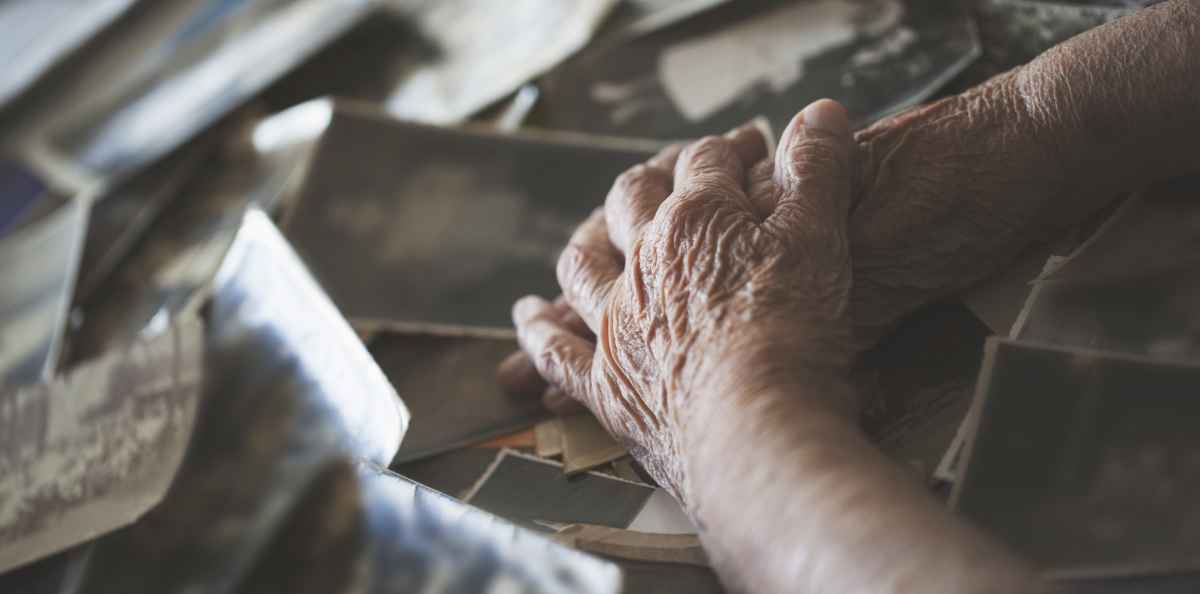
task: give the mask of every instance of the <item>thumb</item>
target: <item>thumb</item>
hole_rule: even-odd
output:
[[[775,156],[774,179],[780,190],[778,203],[766,223],[789,236],[807,230],[826,228],[843,229],[847,223],[850,206],[850,185],[852,138],[845,108],[833,100],[823,99],[811,104],[794,117],[784,132]]]

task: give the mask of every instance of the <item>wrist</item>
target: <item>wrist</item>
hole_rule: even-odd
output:
[[[691,395],[696,407],[707,407],[715,401],[735,401],[745,403],[760,401],[780,400],[830,408],[851,418],[859,412],[847,382],[854,353],[852,338],[846,324],[836,323],[819,330],[815,324],[780,324],[780,328],[789,328],[781,332],[744,332],[743,337],[719,349],[722,354],[696,373]]]
[[[967,525],[951,517],[910,476],[876,450],[850,420],[829,407],[798,397],[817,383],[833,380],[835,390],[849,391],[849,387],[827,375],[798,387],[775,386],[765,392],[713,399],[698,409],[684,445],[682,500],[698,526],[712,562],[731,585],[749,591],[776,592],[799,590],[843,591],[1002,592],[1036,592],[1038,581],[1022,562]],[[798,550],[809,563],[795,563]]]
[[[766,433],[788,433],[791,439],[803,435],[818,441],[825,441],[831,432],[841,435],[858,434],[856,401],[845,373],[835,369],[798,365],[782,373],[760,372],[755,376],[738,375],[746,380],[739,382],[710,382],[694,394],[678,419],[678,452],[683,476],[677,487],[681,499],[691,512],[691,504],[696,502],[698,484],[720,480],[718,476],[737,458],[741,449]]]

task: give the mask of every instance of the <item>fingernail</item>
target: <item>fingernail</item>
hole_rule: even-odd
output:
[[[845,108],[835,101],[828,99],[821,99],[807,106],[802,113],[802,122],[806,128],[825,131],[837,135],[845,135],[849,133],[849,127],[848,116]]]

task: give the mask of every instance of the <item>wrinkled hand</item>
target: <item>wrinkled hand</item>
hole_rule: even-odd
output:
[[[956,294],[1005,267],[1026,247],[1053,232],[1086,216],[1105,204],[1091,192],[1066,189],[1062,164],[1063,143],[1029,121],[1028,106],[1019,99],[1018,70],[969,91],[888,119],[856,134],[851,180],[853,209],[848,223],[854,282],[850,307],[856,350],[870,347],[890,330],[894,324],[921,306]],[[568,412],[575,404],[554,386],[546,386],[524,353],[516,353],[502,365],[498,376],[508,391],[519,394],[543,394],[543,402],[554,412]],[[554,315],[583,326],[564,301],[555,304]]]
[[[1127,154],[1109,155],[1119,144],[1095,142],[1096,134],[1075,123],[1070,102],[1061,100],[1058,70],[1085,59],[1089,51],[1101,59],[1106,47],[1083,45],[1054,53],[963,93],[889,118],[856,135],[849,233],[854,282],[850,310],[857,349],[868,348],[911,312],[930,302],[951,297],[1004,268],[1026,248],[1095,213],[1117,195],[1176,170],[1188,169],[1161,155],[1189,155],[1193,152],[1167,149],[1149,151],[1151,163],[1143,163]],[[539,378],[526,355],[517,352],[502,365],[498,377],[511,393],[543,394],[543,401],[556,412],[566,412],[575,402]],[[557,303],[554,314],[582,324],[564,302]],[[1112,94],[1095,88],[1086,98],[1100,104]],[[1113,118],[1095,118],[1111,124]]]
[[[1195,34],[1180,24],[1196,22],[1197,2],[1164,2],[1134,18],[1081,36],[1044,54],[1032,63],[1003,74],[971,90],[881,121],[856,135],[850,239],[855,278],[851,308],[857,348],[870,347],[900,319],[929,302],[951,297],[1004,268],[1024,249],[1090,217],[1121,194],[1169,177],[1197,171],[1200,152],[1193,150],[1199,112],[1194,109],[1198,78],[1179,74],[1196,70]],[[528,377],[529,362],[516,355],[503,365],[501,378]],[[531,382],[503,381],[511,390],[525,394],[545,388],[535,379]],[[551,389],[546,398],[552,408],[562,408]],[[1129,47],[1144,47],[1155,51],[1130,52]]]
[[[1070,213],[1082,217],[1095,209],[1077,207],[1062,198],[1062,175],[1055,143],[1027,125],[1017,93],[1015,74],[1007,74],[969,92],[895,116],[857,134],[851,179],[853,210],[848,223],[854,282],[850,309],[856,349],[869,348],[897,322],[926,303],[951,296],[1001,269],[1024,249],[1058,225],[1071,222]],[[562,414],[578,406],[554,385],[547,386],[524,353],[516,353],[501,366],[499,378],[508,391],[520,394],[543,394],[543,403]],[[577,328],[585,326],[561,299],[550,314]],[[615,198],[610,200],[610,219],[621,214]],[[787,152],[779,152],[775,161],[787,158]],[[671,159],[660,157],[658,168]]]
[[[656,480],[679,496],[685,495],[680,440],[695,402],[734,391],[753,394],[755,389],[810,382],[814,375],[843,373],[852,353],[848,312],[851,272],[847,234],[852,144],[844,110],[832,101],[822,101],[799,114],[785,131],[774,160],[767,159],[765,142],[759,130],[747,126],[722,137],[708,137],[681,149],[672,147],[620,176],[605,203],[577,230],[559,260],[558,273],[566,304],[526,296],[514,305],[514,319],[522,349],[529,354],[541,376],[584,405],[637,457]]]

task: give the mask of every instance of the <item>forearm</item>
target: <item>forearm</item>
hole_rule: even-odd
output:
[[[856,196],[850,231],[854,271],[853,316],[862,342],[869,345],[896,320],[928,302],[954,295],[1002,269],[1032,243],[1057,237],[1065,229],[1082,222],[1121,195],[1166,178],[1200,170],[1200,0],[1175,0],[1141,11],[1066,42],[1032,62],[965,92],[883,121],[857,134]]]
[[[1084,34],[1055,47],[1016,72],[1015,85],[1029,126],[1039,128],[1043,136],[1053,143],[1071,194],[1085,198],[1135,189],[1158,180],[1200,170],[1200,12],[1200,0],[1170,0]]]
[[[971,90],[883,121],[858,134],[862,174],[857,191],[868,204],[859,219],[871,217],[873,196],[902,197],[918,202],[935,202],[938,197],[922,195],[922,189],[963,201],[962,214],[994,214],[998,224],[1053,225],[1073,223],[1115,196],[1162,179],[1200,171],[1200,0],[1171,0],[1082,34],[1055,47],[1028,64],[998,76]]]
[[[824,399],[806,399],[802,391],[777,388],[762,394],[728,394],[698,399],[685,436],[687,472],[684,494],[708,550],[723,579],[736,589],[757,594],[790,592],[844,594],[937,594],[1014,593],[1040,591],[1028,567],[941,507],[910,477],[871,446],[843,413],[834,412]],[[842,381],[827,381],[825,390],[849,390]]]

